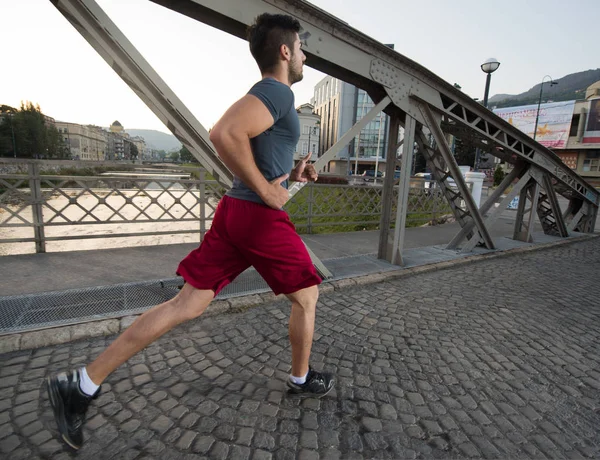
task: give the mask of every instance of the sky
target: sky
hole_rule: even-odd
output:
[[[485,75],[479,67],[487,58],[494,57],[502,64],[492,77],[490,96],[499,93],[518,94],[539,83],[546,74],[557,80],[568,74],[600,67],[596,33],[600,4],[599,0],[505,0],[499,1],[451,0],[313,0],[313,4],[345,21],[358,30],[383,43],[395,43],[395,50],[424,66],[450,83],[460,83],[463,91],[472,97],[483,99]],[[169,131],[48,0],[1,0],[0,5],[3,33],[0,79],[0,103],[18,107],[23,100],[39,104],[44,113],[60,121],[108,126],[116,119],[127,129],[155,129],[165,132]],[[247,42],[145,0],[97,0],[98,3],[188,108],[207,129],[261,77],[249,52]],[[304,80],[293,86],[297,106],[311,101],[315,84],[326,75],[305,66]]]

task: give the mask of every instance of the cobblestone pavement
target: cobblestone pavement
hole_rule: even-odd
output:
[[[336,391],[322,399],[299,399],[285,394],[284,381],[290,369],[287,330],[288,304],[279,301],[246,311],[201,319],[175,329],[109,377],[102,394],[90,409],[85,445],[76,457],[83,459],[185,458],[246,459],[490,458],[600,458],[600,282],[600,239],[586,242],[451,268],[382,283],[323,294],[319,302],[316,339],[312,361],[315,367],[334,371],[338,380]],[[0,356],[0,452],[3,459],[73,458],[58,439],[42,381],[49,373],[88,362],[112,340],[101,338]]]

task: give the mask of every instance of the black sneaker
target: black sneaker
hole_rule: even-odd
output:
[[[47,379],[47,389],[50,402],[59,431],[64,441],[71,447],[76,450],[80,448],[83,442],[83,435],[82,430],[89,404],[94,399],[96,399],[100,392],[100,388],[93,396],[89,396],[82,392],[79,385],[80,379],[79,370],[74,370],[65,373],[61,373]]]
[[[299,395],[303,397],[314,397],[319,398],[324,396],[329,393],[334,386],[335,381],[332,375],[328,373],[321,373],[309,367],[309,371],[306,380],[305,384],[299,384],[293,383],[289,378],[287,381],[287,386],[289,389],[288,393]]]

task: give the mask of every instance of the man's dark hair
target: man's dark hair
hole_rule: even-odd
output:
[[[293,46],[295,39],[295,34],[300,32],[301,27],[299,21],[292,17],[287,15],[263,13],[256,18],[254,24],[249,27],[247,33],[251,53],[258,65],[261,73],[272,71],[278,63],[279,57],[279,48],[284,44],[288,46],[293,54]]]

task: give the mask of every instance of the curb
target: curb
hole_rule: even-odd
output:
[[[554,242],[494,252],[486,254],[479,254],[449,261],[440,262],[404,269],[400,268],[396,270],[371,274],[338,280],[322,284],[319,289],[321,294],[326,294],[358,286],[362,286],[400,279],[424,273],[428,273],[498,258],[510,257],[525,253],[549,249],[592,240],[600,237],[599,233],[570,238]],[[91,338],[116,334],[123,331],[133,323],[140,315],[119,318],[102,320],[21,333],[17,333],[0,337],[0,354],[39,348],[66,343],[86,338]],[[225,300],[213,301],[202,316],[211,316],[220,314],[241,312],[253,307],[284,298],[284,295],[276,296],[272,292],[248,295]]]

